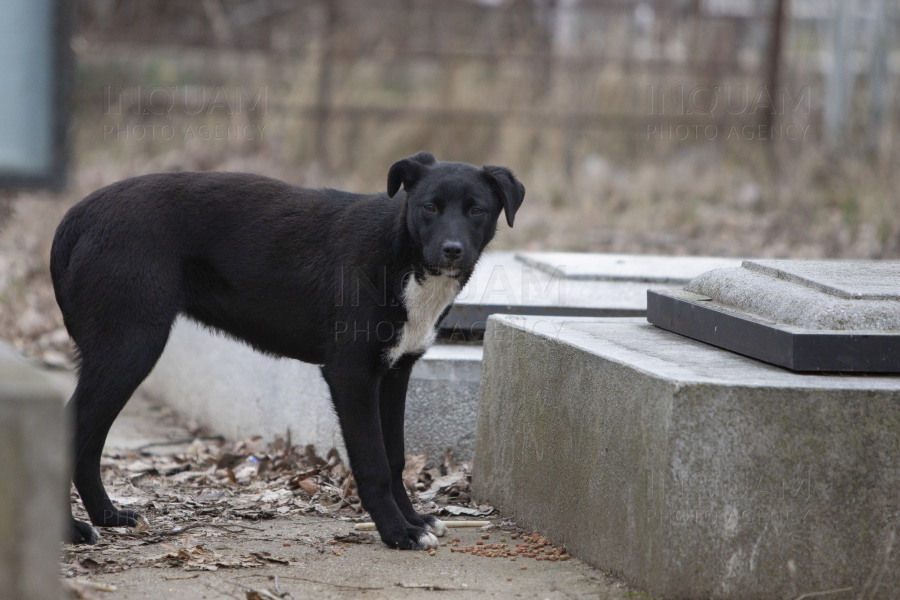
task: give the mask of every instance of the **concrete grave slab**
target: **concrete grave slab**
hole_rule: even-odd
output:
[[[713,269],[735,267],[741,264],[741,259],[694,256],[682,256],[548,252],[518,252],[515,257],[525,264],[550,274],[560,273],[570,280],[587,281],[618,281],[660,283],[686,283],[702,273]]]
[[[648,319],[660,327],[774,364],[801,371],[850,371],[900,373],[900,262],[842,261],[746,261],[741,268],[714,270],[695,278],[683,289],[648,292]]]
[[[571,281],[562,276],[562,270],[548,272],[522,261],[512,252],[489,252],[483,256],[470,280],[440,325],[441,329],[452,331],[484,331],[489,315],[498,313],[514,314],[593,316],[640,316],[646,313],[646,284],[638,282],[623,282]]]
[[[61,396],[38,370],[23,359],[8,345],[0,343],[0,460],[3,470],[0,484],[0,596],[27,600],[41,600],[60,597],[58,572],[59,544],[64,538],[69,490],[68,445],[69,434]]]
[[[684,283],[710,269],[724,267],[737,267],[742,262],[738,259],[720,259],[704,257],[666,257],[660,256],[588,253],[534,253],[488,252],[482,258],[473,276],[442,323],[441,329],[483,331],[490,314],[513,314],[575,316],[644,316],[646,312],[646,290],[649,283]]]
[[[833,598],[891,598],[900,596],[900,500],[900,376],[800,375],[656,328],[641,319],[548,318],[493,316],[487,332],[475,452],[473,487],[476,497],[514,515],[519,525],[536,528],[563,542],[575,556],[620,576],[658,598],[788,599],[835,590]]]

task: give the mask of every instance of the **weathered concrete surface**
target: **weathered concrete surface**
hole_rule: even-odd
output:
[[[477,403],[483,348],[478,346],[435,345],[414,367],[407,396],[405,427],[406,448],[412,453],[428,453],[430,465],[439,463],[445,451],[449,448],[453,449],[455,460],[471,462],[474,452],[474,435],[477,418]]]
[[[68,497],[68,435],[61,396],[51,386],[38,370],[19,357],[11,347],[0,343],[0,464],[3,470],[0,480],[0,597],[28,600],[42,600],[58,597],[58,549],[64,533],[64,518]]]
[[[658,329],[639,319],[553,319],[526,317],[495,317],[488,323],[472,483],[477,499],[495,504],[526,527],[535,527],[564,542],[575,556],[668,600],[684,598],[795,599],[803,594],[850,588],[829,598],[900,598],[900,495],[900,376],[858,377],[795,374]]]
[[[900,300],[900,262],[848,260],[754,260],[744,262],[744,267],[828,293],[846,298],[874,300]]]
[[[697,277],[684,288],[690,292],[703,295],[724,306],[734,308],[777,323],[811,330],[900,331],[900,263],[874,263],[863,261],[774,261],[746,261],[741,268],[712,270]]]
[[[697,256],[678,256],[557,252],[521,252],[516,254],[517,259],[526,264],[548,273],[562,273],[568,280],[589,281],[614,281],[660,283],[686,283],[698,275],[713,269],[737,267],[741,265],[741,259]]]
[[[318,366],[287,359],[277,359],[263,355],[232,339],[212,333],[190,321],[179,318],[161,359],[141,388],[144,392],[165,402],[184,415],[206,425],[218,433],[237,439],[258,434],[269,440],[290,430],[293,444],[315,444],[323,453],[334,446],[344,453],[343,441],[328,389]],[[471,461],[477,407],[476,403],[482,351],[481,347],[463,346],[449,348],[435,345],[414,368],[407,400],[406,438],[407,452],[428,453],[430,460],[439,460],[447,448],[453,448],[457,460]]]
[[[260,354],[249,347],[225,336],[213,333],[186,319],[179,319],[174,327],[166,348],[155,368],[141,387],[144,392],[165,402],[184,416],[195,419],[218,433],[236,439],[258,434],[269,440],[275,435],[284,435],[289,428],[294,443],[313,444],[324,452],[333,447],[343,448],[336,417],[330,403],[328,389],[317,366],[288,359],[276,359]]]

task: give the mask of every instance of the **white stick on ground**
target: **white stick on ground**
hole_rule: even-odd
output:
[[[447,528],[457,528],[470,527],[475,528],[487,526],[491,524],[489,521],[442,521]],[[358,523],[355,527],[356,530],[375,530],[376,528],[375,524],[370,522],[365,523]]]

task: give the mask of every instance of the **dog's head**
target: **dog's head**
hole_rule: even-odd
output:
[[[465,163],[439,162],[430,153],[422,152],[396,162],[389,170],[387,192],[392,198],[402,185],[407,195],[407,227],[414,242],[421,248],[426,267],[433,275],[466,276],[471,273],[479,256],[494,235],[500,213],[505,212],[507,223],[512,227],[515,215],[524,198],[525,189],[508,168],[493,166],[479,168]]]

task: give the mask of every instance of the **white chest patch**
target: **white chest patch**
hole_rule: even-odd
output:
[[[405,354],[422,352],[432,345],[436,337],[436,321],[449,304],[453,301],[460,291],[459,280],[451,277],[426,275],[420,284],[415,277],[410,277],[403,291],[403,302],[407,312],[407,321],[402,327],[397,345],[388,350],[388,359],[391,366]]]

